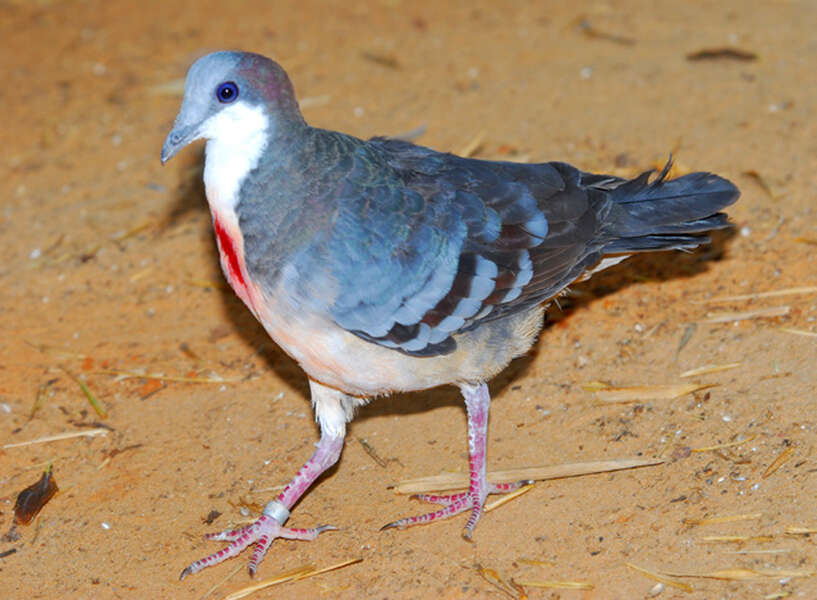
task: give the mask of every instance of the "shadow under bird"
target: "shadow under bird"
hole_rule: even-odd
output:
[[[342,133],[311,127],[303,119],[288,76],[276,62],[251,52],[217,52],[198,59],[188,71],[182,107],[161,152],[164,163],[193,140],[207,139],[204,181],[222,266],[231,286],[273,338],[306,372],[321,437],[313,453],[278,497],[267,504],[258,520],[244,528],[206,536],[230,544],[184,569],[181,578],[233,556],[255,543],[248,570],[253,575],[274,538],[312,540],[332,526],[299,529],[284,527],[293,506],[320,474],[339,460],[348,423],[357,408],[378,395],[455,384],[462,392],[467,412],[471,478],[467,492],[421,497],[442,507],[438,510],[385,525],[402,528],[469,512],[463,536],[470,539],[488,494],[510,491],[527,482],[498,485],[486,482],[486,439],[490,398],[486,382],[532,346],[543,323],[544,305],[572,283],[639,251],[690,249],[708,241],[701,233],[729,226],[720,210],[736,201],[740,192],[730,181],[703,171],[668,181],[666,170],[650,181],[651,171],[631,180],[583,172],[563,162],[524,164],[468,159],[389,138],[360,139]]]

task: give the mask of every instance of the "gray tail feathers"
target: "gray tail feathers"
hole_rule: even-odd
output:
[[[738,188],[728,180],[710,173],[696,172],[671,180],[666,179],[671,163],[671,159],[655,180],[650,183],[649,179],[653,172],[649,171],[632,180],[624,182],[609,191],[612,206],[606,220],[605,233],[611,240],[604,248],[604,253],[622,253],[654,250],[692,248],[709,241],[709,237],[697,235],[710,230],[727,228],[729,224],[726,215],[718,211],[734,203],[740,194]]]

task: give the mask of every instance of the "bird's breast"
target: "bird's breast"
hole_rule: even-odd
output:
[[[260,292],[256,284],[249,276],[244,258],[243,239],[234,214],[225,214],[213,211],[213,225],[223,272],[234,291],[258,318],[261,296]]]

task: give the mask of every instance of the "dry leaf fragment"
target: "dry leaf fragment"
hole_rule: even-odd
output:
[[[58,490],[51,468],[45,471],[37,482],[29,486],[20,492],[16,500],[14,510],[14,524],[27,525],[40,511]]]

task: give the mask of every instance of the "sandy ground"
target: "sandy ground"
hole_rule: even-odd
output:
[[[568,161],[585,169],[632,175],[676,155],[678,171],[710,170],[733,179],[744,193],[731,213],[736,232],[693,254],[638,257],[579,287],[544,331],[532,355],[516,362],[496,381],[488,450],[490,469],[642,456],[666,459],[660,466],[539,483],[532,491],[483,518],[470,545],[459,537],[464,518],[405,531],[378,532],[380,525],[423,508],[388,487],[401,479],[467,469],[464,409],[455,390],[443,389],[377,400],[353,422],[341,462],[302,499],[289,523],[299,527],[331,522],[341,528],[312,543],[276,541],[256,579],[312,563],[320,568],[360,556],[361,564],[257,593],[256,598],[510,598],[480,575],[480,565],[508,581],[574,581],[595,585],[594,591],[525,588],[530,598],[642,598],[661,590],[626,563],[665,573],[698,575],[740,568],[747,579],[675,578],[695,591],[667,587],[658,598],[817,598],[817,559],[812,538],[787,533],[787,527],[817,527],[814,389],[817,358],[817,296],[814,292],[711,303],[713,298],[817,285],[817,165],[815,4],[808,2],[414,2],[243,2],[129,3],[92,0],[85,2],[0,2],[2,144],[0,304],[0,443],[5,444],[104,426],[108,434],[0,450],[0,530],[10,530],[15,497],[51,463],[60,491],[15,541],[0,540],[0,582],[3,598],[203,598],[215,584],[214,599],[247,585],[248,554],[179,582],[181,568],[218,547],[201,534],[228,527],[264,504],[308,456],[317,437],[302,372],[269,339],[222,281],[200,181],[201,148],[188,149],[162,169],[158,152],[179,106],[179,82],[192,60],[208,50],[239,47],[275,56],[291,74],[309,122],[363,136],[426,129],[419,143],[460,152],[483,131],[478,157]],[[597,380],[620,386],[693,382],[716,386],[678,399],[604,405],[582,386]],[[711,314],[783,307],[787,316],[705,324]],[[727,46],[755,53],[756,59],[687,60],[688,53]],[[117,378],[110,371],[225,380],[216,384]],[[84,381],[108,413],[100,419],[70,374]],[[740,363],[730,370],[681,379],[688,368]],[[388,462],[381,467],[363,450],[362,437]]]

